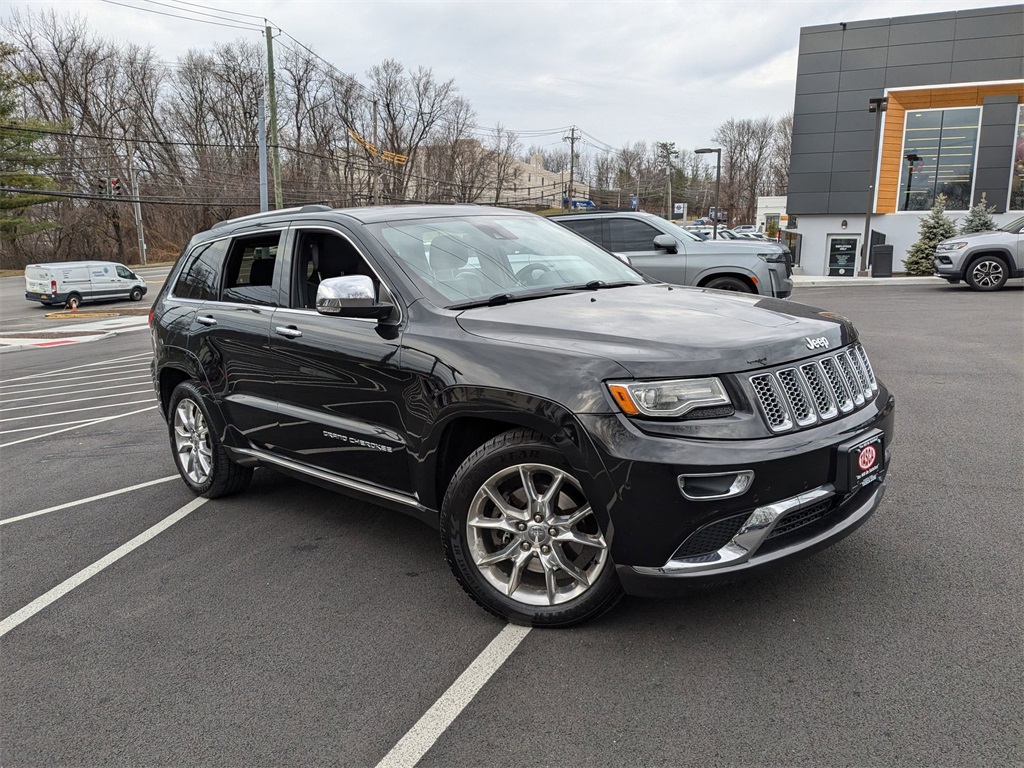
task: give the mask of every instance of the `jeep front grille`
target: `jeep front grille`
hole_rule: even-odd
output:
[[[861,345],[854,346],[798,366],[750,375],[749,380],[761,411],[772,432],[780,433],[821,423],[849,413],[871,401],[878,391],[878,384],[866,353]]]

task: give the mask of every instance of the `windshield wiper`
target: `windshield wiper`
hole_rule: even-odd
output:
[[[607,282],[599,280],[595,280],[582,284],[564,286],[561,290],[571,291],[590,290],[596,290],[629,286],[642,285],[643,283],[628,281]]]

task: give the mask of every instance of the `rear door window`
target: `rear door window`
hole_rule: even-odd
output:
[[[277,268],[277,259],[281,233],[275,232],[239,238],[232,241],[225,268],[222,301],[277,306],[279,302],[281,277]]]
[[[607,220],[609,228],[609,250],[616,252],[634,252],[655,251],[654,240],[661,232],[655,228],[643,222],[631,219]]]
[[[601,220],[588,219],[584,220],[561,220],[560,223],[598,245],[604,246],[601,229],[602,224]]]
[[[199,246],[186,257],[186,262],[175,284],[173,293],[176,298],[199,300],[217,300],[219,288],[219,279],[227,250],[228,240],[219,240]]]

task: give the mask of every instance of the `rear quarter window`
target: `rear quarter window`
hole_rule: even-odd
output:
[[[228,240],[218,240],[198,247],[185,257],[185,262],[174,287],[174,297],[179,298],[201,300],[214,300],[218,299],[219,280],[227,250]]]

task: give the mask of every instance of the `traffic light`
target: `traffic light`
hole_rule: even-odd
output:
[[[110,179],[106,177],[98,177],[97,182],[97,192],[101,195],[110,195]]]
[[[119,178],[111,178],[110,181],[111,194],[116,195],[122,195],[126,194],[124,186]]]

